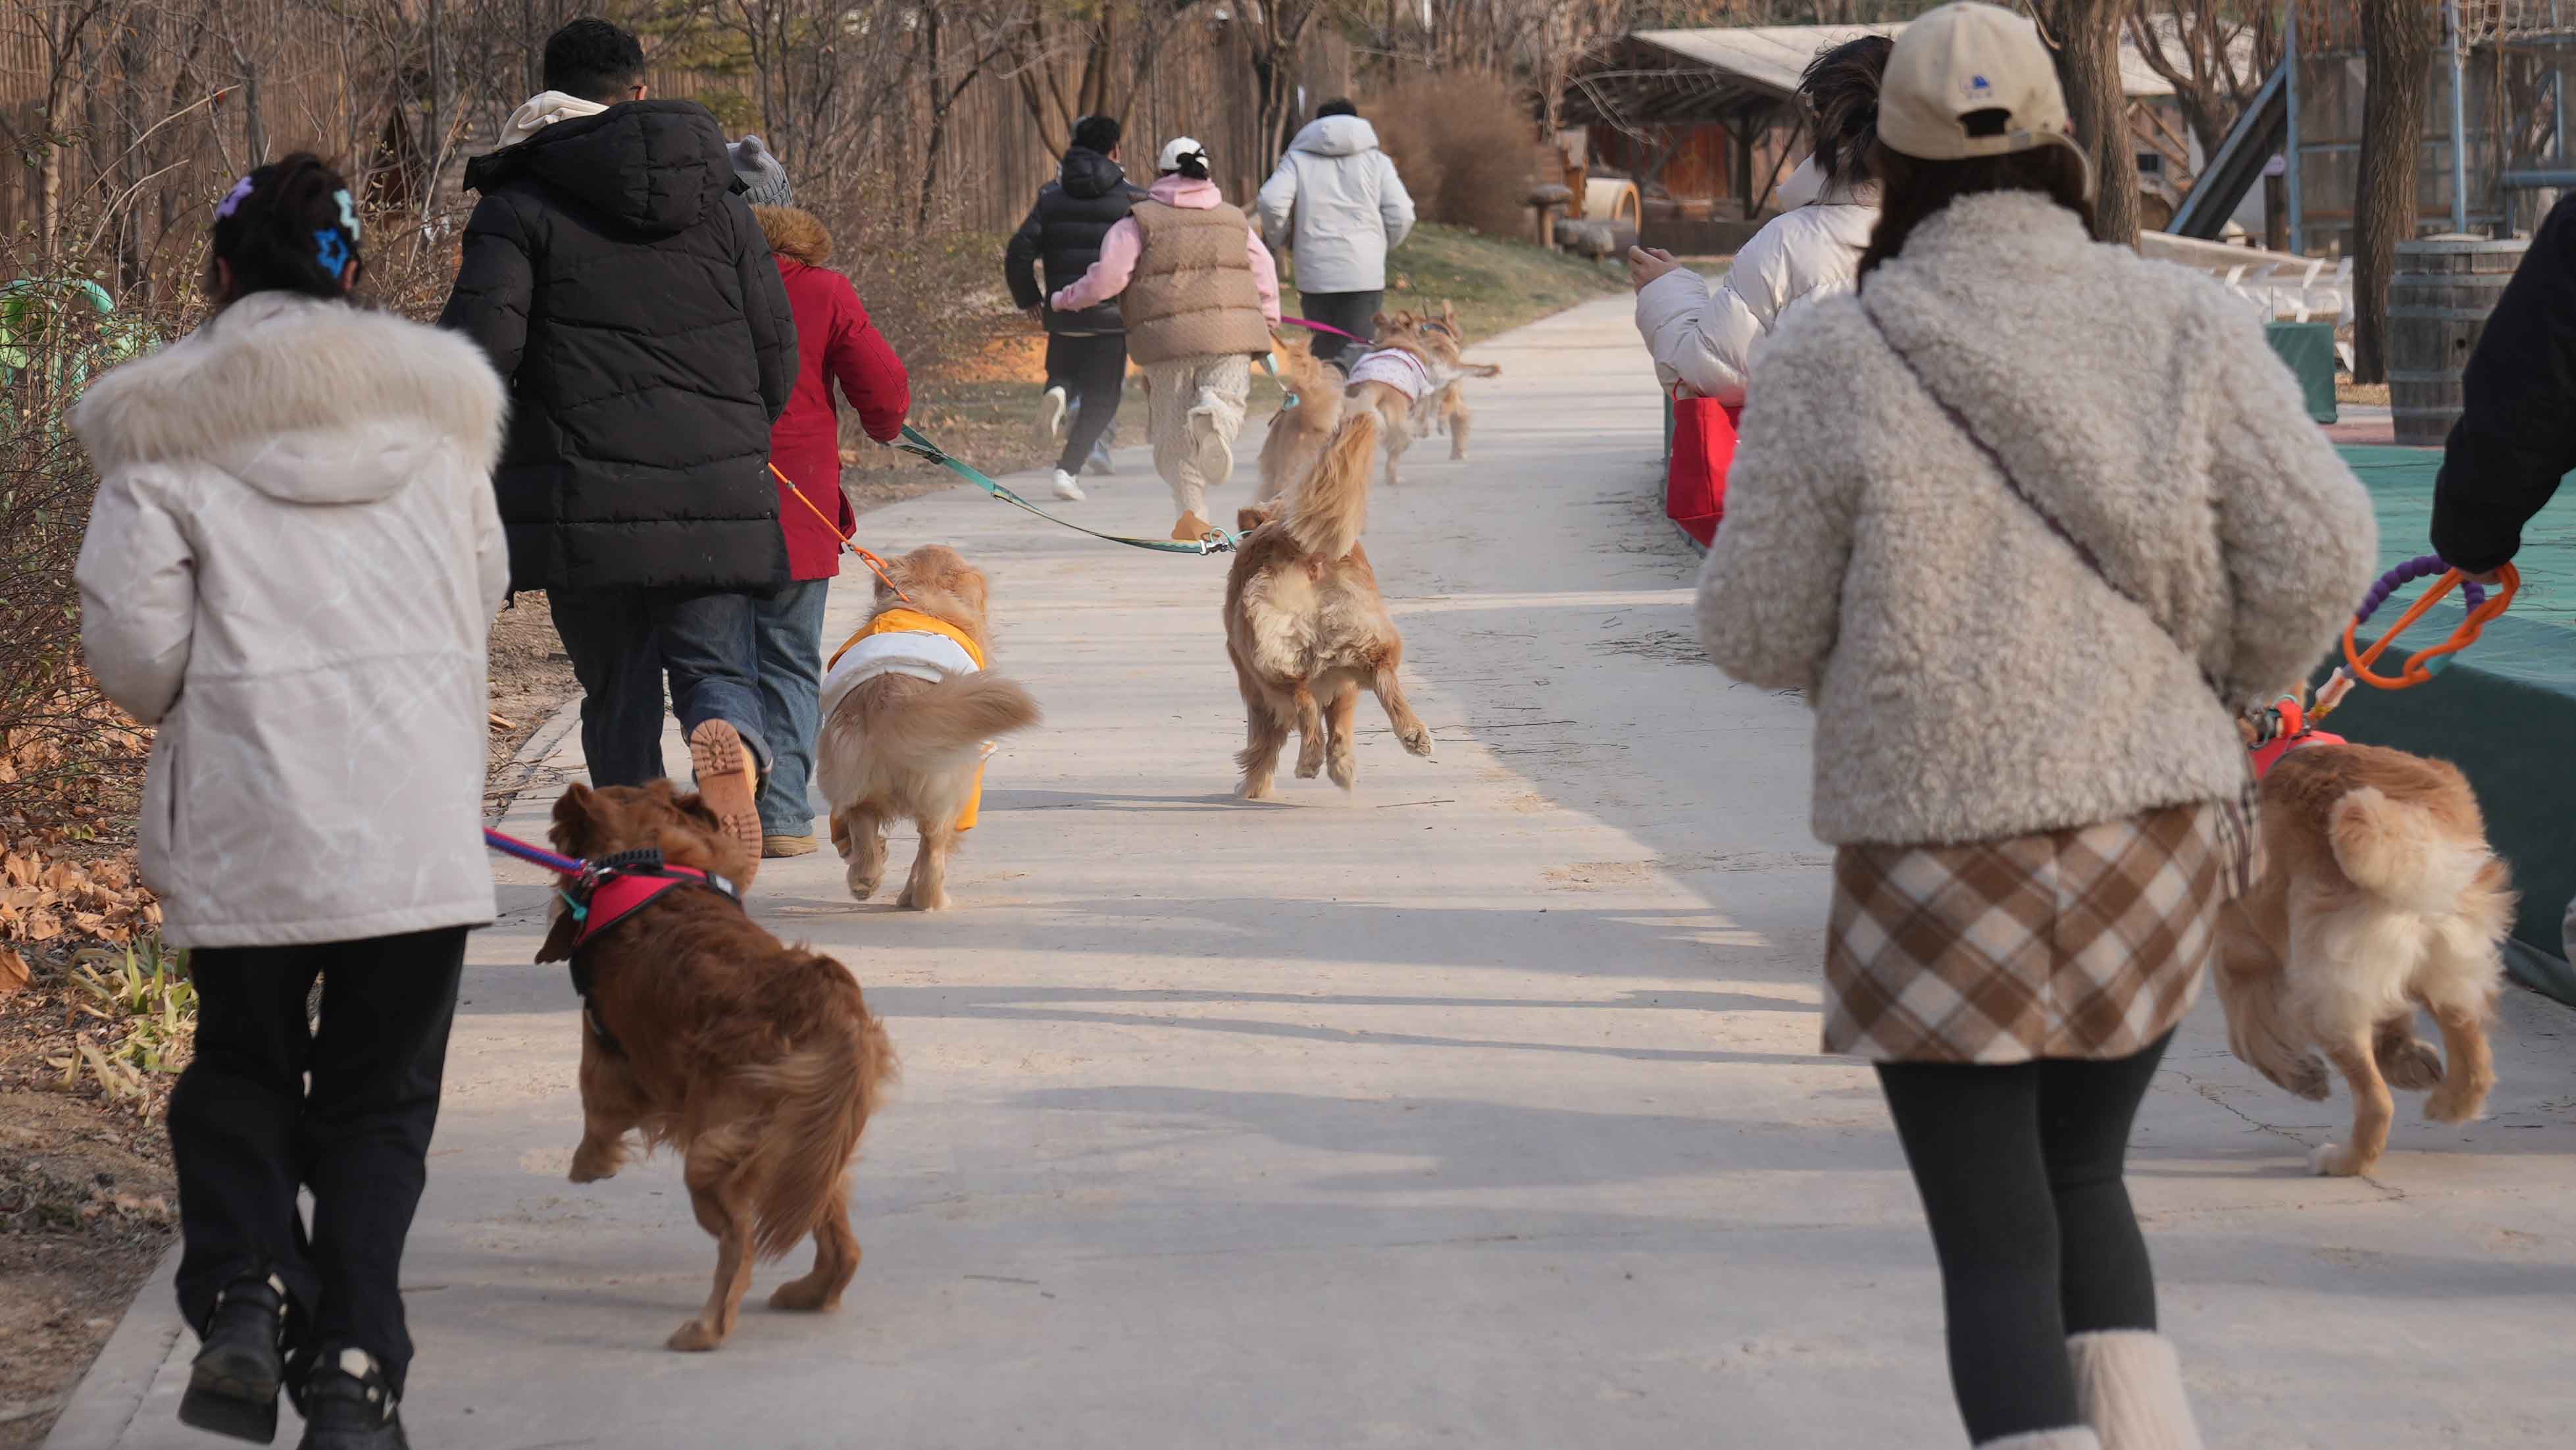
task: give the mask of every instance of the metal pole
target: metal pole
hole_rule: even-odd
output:
[[[2458,0],[2444,0],[2449,35],[2451,94],[2451,133],[2453,177],[2453,232],[2465,233],[2468,229],[2467,145],[2463,54],[2465,46],[2460,27]]]
[[[2288,245],[2292,254],[2305,255],[2307,249],[2304,234],[2299,118],[2300,100],[2298,81],[2300,70],[2300,52],[2298,28],[2298,5],[2286,4],[2285,42],[2286,88],[2284,102],[2286,109],[2285,150]]]

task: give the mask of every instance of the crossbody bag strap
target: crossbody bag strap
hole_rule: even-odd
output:
[[[2153,629],[2181,656],[2227,713],[2234,714],[2220,685],[2188,650],[2166,630],[2146,602],[2120,584],[2105,568],[2096,553],[2023,486],[2010,466],[1960,411],[1946,400],[1894,338],[1864,296],[1859,299],[1861,313],[1919,389],[1947,419],[1955,430],[1984,456],[2008,491],[2059,538],[2109,591],[2142,612]],[[2222,843],[2229,856],[2231,895],[2246,891],[2258,869],[2258,842],[2253,825],[2256,785],[2249,760],[2237,801],[2220,803]]]

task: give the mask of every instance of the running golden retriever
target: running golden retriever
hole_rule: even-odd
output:
[[[1319,462],[1290,499],[1246,507],[1237,519],[1244,536],[1229,572],[1224,607],[1227,646],[1247,712],[1247,745],[1236,757],[1243,774],[1237,793],[1246,800],[1270,799],[1280,753],[1292,729],[1301,737],[1297,776],[1310,779],[1323,769],[1346,791],[1355,781],[1354,725],[1359,689],[1375,692],[1406,750],[1429,758],[1435,741],[1403,695],[1399,675],[1403,646],[1359,537],[1365,522],[1367,490],[1383,422],[1381,410],[1364,404],[1348,409]]]
[[[2227,1015],[2232,1051],[2277,1085],[2310,1101],[2329,1096],[2329,1061],[2353,1091],[2354,1119],[2345,1145],[2323,1144],[2310,1157],[2315,1172],[2341,1176],[2368,1173],[2385,1149],[2394,1112],[2390,1086],[2430,1091],[2425,1114],[2435,1122],[2462,1122],[2478,1117],[2495,1079],[2486,1031],[2503,975],[2500,951],[2515,906],[2506,868],[2486,844],[2480,808],[2465,778],[2450,764],[2379,746],[2319,743],[2284,754],[2260,783],[2260,821],[2265,867],[2249,896],[2227,909],[2215,982]],[[2417,1008],[2429,1010],[2443,1037],[2443,1052],[2413,1035]]]

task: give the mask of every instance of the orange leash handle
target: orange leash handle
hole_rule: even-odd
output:
[[[2507,611],[2518,591],[2520,575],[2510,562],[2498,569],[2499,589],[2474,608],[2445,641],[2409,656],[2396,675],[2381,675],[2370,669],[2400,633],[2418,621],[2433,605],[2464,581],[2465,576],[2455,568],[2444,573],[2435,585],[2364,651],[2357,645],[2357,631],[2363,621],[2359,616],[2348,622],[2343,634],[2343,649],[2349,674],[2356,680],[2389,691],[2424,684],[2460,650],[2475,642],[2487,624]]]
[[[816,506],[773,462],[767,468],[786,490],[831,531],[845,549],[859,558],[900,599],[909,604],[909,598],[888,572],[888,566],[875,554],[854,542],[851,535],[843,534],[837,525]]]

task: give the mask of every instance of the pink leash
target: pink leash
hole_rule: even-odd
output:
[[[1297,326],[1312,331],[1331,334],[1365,344],[1370,341],[1338,328],[1295,317],[1282,317],[1283,324]]]

